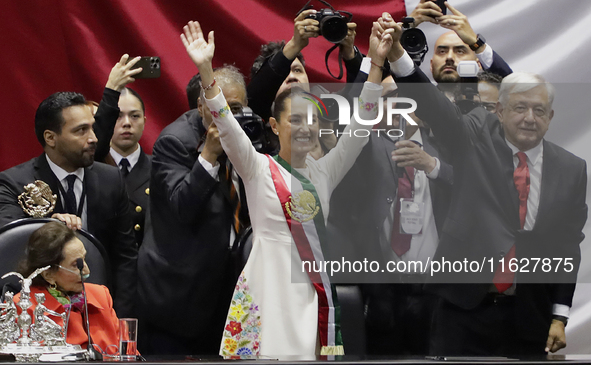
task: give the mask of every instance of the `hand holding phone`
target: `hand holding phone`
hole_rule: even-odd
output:
[[[137,79],[142,78],[146,79],[149,78],[159,78],[161,73],[161,62],[160,57],[154,56],[146,56],[140,58],[131,69],[136,69],[141,67],[142,71],[133,77]]]
[[[446,14],[447,9],[445,5],[444,0],[421,0],[417,6],[408,16],[415,19],[414,27],[416,27],[423,22],[430,22],[434,24],[438,24],[437,18],[442,16]]]

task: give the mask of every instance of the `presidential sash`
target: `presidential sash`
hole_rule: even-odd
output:
[[[326,252],[326,229],[321,205],[315,188],[313,184],[289,165],[285,160],[278,156],[273,158],[267,155],[272,178],[288,225],[302,262],[307,262],[311,264],[302,266],[308,268],[307,274],[315,289],[318,297],[318,330],[322,347],[320,355],[344,355],[340,326],[340,309],[335,288],[330,282],[328,275],[325,271],[316,272],[310,267],[321,267],[320,263],[324,261],[323,251]],[[290,190],[281,174],[278,164],[285,168],[296,179],[292,179],[292,189]]]

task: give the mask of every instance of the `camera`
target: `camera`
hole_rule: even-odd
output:
[[[412,59],[414,63],[418,66],[423,62],[425,55],[428,51],[427,39],[424,33],[419,28],[411,28],[411,24],[414,23],[414,18],[410,17],[406,17],[402,19],[404,31],[400,38],[400,44],[405,49]]]
[[[234,116],[251,141],[253,145],[258,152],[264,153],[267,146],[267,141],[265,135],[265,130],[262,118],[253,112],[251,108],[247,107],[243,107],[243,108],[233,113]]]
[[[338,11],[327,9],[322,9],[314,14],[310,14],[305,18],[317,20],[319,23],[319,34],[321,35],[330,42],[337,44],[341,42],[346,38],[348,32],[347,21],[348,23],[348,18],[344,16]]]
[[[475,61],[459,61],[457,68],[457,72],[461,79],[460,80],[459,95],[456,96],[456,104],[459,108],[462,114],[467,114],[481,104],[473,99],[478,93],[478,80],[477,76],[479,71],[479,64]]]

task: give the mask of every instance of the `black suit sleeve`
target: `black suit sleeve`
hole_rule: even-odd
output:
[[[98,107],[95,117],[94,131],[98,140],[94,157],[96,161],[104,161],[110,150],[110,143],[120,111],[118,104],[120,93],[109,88],[104,89],[103,97]]]
[[[278,91],[285,79],[289,76],[291,69],[291,65],[293,61],[286,58],[282,51],[281,51],[266,59],[260,69],[253,77],[247,87],[248,105],[254,113],[260,116],[267,122],[271,116],[271,107]],[[359,72],[363,56],[356,48],[355,58],[344,62],[347,72],[347,82],[353,81]]]
[[[346,79],[347,83],[355,82],[356,78],[359,73],[363,58],[363,56],[355,46],[355,57],[350,60],[344,60],[345,65],[347,73]]]
[[[15,189],[17,189],[17,184],[10,176],[3,172],[0,175],[0,227],[1,227],[17,219],[25,218],[27,217],[18,203],[18,195],[21,193]]]
[[[485,71],[488,71],[498,75],[502,77],[504,77],[514,72],[511,68],[505,61],[502,57],[493,50],[493,62],[490,67]]]
[[[568,258],[572,258],[574,269],[572,273],[566,273],[566,283],[552,285],[551,290],[552,304],[563,304],[568,306],[572,306],[572,300],[574,293],[576,284],[576,280],[581,258],[580,249],[579,245],[585,237],[583,229],[587,220],[588,212],[588,208],[586,202],[587,176],[587,169],[586,164],[583,160],[583,166],[580,170],[575,191],[577,199],[573,204],[570,216],[566,221],[562,237],[564,242],[558,244],[568,252],[564,255]]]
[[[469,141],[469,128],[475,129],[480,127],[483,122],[477,118],[463,118],[462,114],[458,107],[453,103],[431,83],[427,76],[417,67],[415,67],[415,72],[407,77],[394,77],[399,87],[399,95],[413,99],[417,102],[417,106],[416,115],[431,127],[438,142],[452,154],[462,151],[465,146]]]
[[[120,182],[117,192],[117,216],[116,227],[109,227],[114,229],[113,242],[107,243],[107,247],[109,247],[109,255],[112,259],[114,278],[114,305],[117,311],[118,317],[132,317],[137,315],[135,311],[137,296],[137,258],[138,250],[132,228],[132,222],[129,201],[125,186],[120,176],[119,178]]]
[[[437,178],[433,180],[438,184],[442,184],[448,186],[452,186],[453,184],[453,166],[446,162],[440,158],[439,157],[440,163],[440,169]]]
[[[288,76],[290,72],[292,60],[286,58],[282,51],[266,59],[257,73],[253,76],[251,82],[247,85],[248,104],[255,114],[259,115],[267,122],[271,114],[271,106],[275,98],[276,94],[283,82]]]
[[[216,190],[218,183],[205,169],[197,159],[197,151],[189,151],[177,137],[170,135],[160,137],[154,145],[152,159],[152,182],[157,186],[153,187],[164,193],[171,209],[171,213],[181,222],[189,224],[195,221],[196,217],[207,211],[207,205],[212,195]]]

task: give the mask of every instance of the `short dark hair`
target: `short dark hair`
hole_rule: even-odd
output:
[[[500,83],[502,82],[503,78],[503,77],[495,73],[488,71],[480,71],[477,76],[479,82],[486,82],[494,85],[498,88],[500,88]]]
[[[35,133],[40,144],[45,148],[44,131],[49,130],[61,134],[62,127],[64,123],[62,112],[65,109],[73,106],[86,105],[86,100],[82,94],[74,92],[58,92],[51,95],[47,98],[43,100],[37,109],[35,117]]]
[[[252,79],[258,72],[262,66],[266,59],[276,54],[281,51],[285,45],[285,41],[284,40],[280,41],[272,41],[266,44],[261,46],[260,53],[255,60],[251,68],[250,78]],[[300,51],[296,56],[297,60],[298,58],[305,68],[305,62],[303,54]]]
[[[301,96],[305,91],[304,89],[297,87],[293,87],[290,89],[285,90],[278,95],[275,99],[272,108],[272,114],[275,119],[279,122],[279,117],[285,110],[285,106],[287,99],[291,99],[295,96]]]
[[[198,98],[200,97],[201,89],[201,75],[198,73],[192,77],[186,87],[186,93],[190,109],[196,109],[198,106]]]
[[[76,238],[75,233],[64,224],[60,222],[48,222],[32,233],[29,239],[26,250],[26,257],[20,262],[18,270],[25,278],[37,269],[47,266],[51,266],[50,270],[57,270],[59,264],[64,260],[63,251],[65,244]],[[42,276],[39,275],[33,279],[33,285],[46,286],[49,285]]]
[[[134,90],[130,88],[126,87],[124,87],[121,91],[120,95],[122,96],[123,95],[130,94],[136,97],[140,102],[142,110],[145,114],[145,106],[143,101],[139,94]]]

